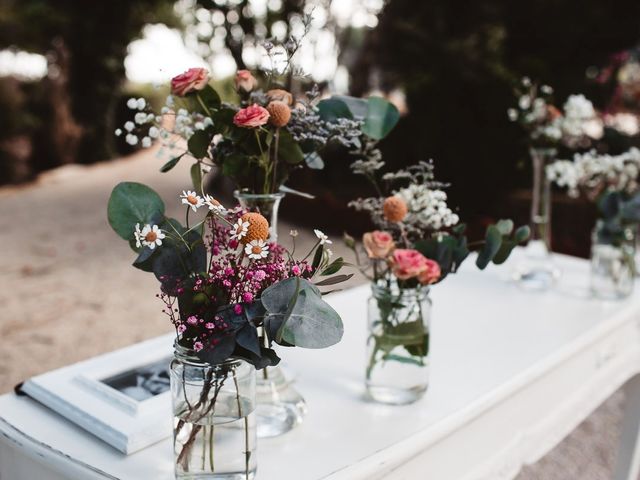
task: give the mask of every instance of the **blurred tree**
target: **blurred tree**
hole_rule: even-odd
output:
[[[627,0],[613,3],[602,0],[539,0],[524,2],[501,0],[466,1],[462,0],[390,0],[379,16],[379,26],[369,33],[358,66],[352,71],[354,94],[364,93],[379,78],[383,89],[399,85],[406,90],[409,114],[382,146],[387,158],[398,164],[434,157],[439,178],[454,182],[451,189],[452,203],[460,206],[465,217],[479,217],[488,212],[509,213],[508,196],[515,186],[528,185],[529,171],[518,167],[527,157],[523,133],[506,119],[506,109],[513,104],[512,85],[523,74],[555,86],[560,102],[570,93],[591,93],[586,73],[590,66],[601,65],[612,52],[634,45],[640,36],[640,2]]]
[[[40,154],[48,158],[47,162],[53,165],[75,161],[88,162],[109,158],[113,153],[113,112],[125,78],[124,63],[128,44],[139,35],[144,24],[155,22],[175,23],[172,0],[113,0],[109,2],[88,2],[69,0],[0,0],[0,48],[13,47],[45,55],[48,62],[48,73],[43,85],[48,94],[48,125],[43,125],[44,131],[39,133]]]

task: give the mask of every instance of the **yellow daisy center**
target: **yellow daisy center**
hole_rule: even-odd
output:
[[[261,254],[262,252],[262,247],[258,246],[259,245],[254,245],[251,250],[253,254]]]
[[[150,242],[154,242],[157,238],[157,234],[153,231],[151,231],[147,233],[145,237],[145,241]]]
[[[192,195],[187,195],[186,199],[190,204],[195,205],[199,202],[198,201],[196,197]]]

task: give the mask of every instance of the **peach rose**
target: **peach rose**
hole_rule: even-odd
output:
[[[426,268],[418,277],[419,282],[424,285],[430,285],[436,282],[440,279],[441,275],[441,270],[439,265],[436,261],[426,258]]]
[[[281,89],[273,89],[266,92],[266,97],[271,101],[281,101],[285,103],[290,106],[293,105],[293,98],[292,94],[285,90]]]
[[[185,72],[172,78],[171,83],[171,93],[178,96],[183,96],[193,91],[202,90],[207,85],[208,79],[208,71],[203,68],[190,68]]]
[[[395,244],[391,235],[387,232],[375,230],[377,231],[365,233],[363,236],[363,244],[369,258],[376,259],[382,259],[387,257],[395,247]]]
[[[420,275],[428,268],[427,264],[428,260],[426,257],[416,250],[410,249],[396,249],[393,253],[390,260],[391,267],[394,274],[399,280],[405,280],[418,277]]]
[[[250,106],[240,110],[233,116],[233,123],[237,126],[245,128],[255,128],[264,125],[268,122],[270,115],[268,111],[263,107],[256,104]]]
[[[237,91],[241,92],[248,93],[252,91],[257,87],[258,83],[257,79],[255,78],[249,70],[239,70],[236,74],[234,81],[235,85]]]

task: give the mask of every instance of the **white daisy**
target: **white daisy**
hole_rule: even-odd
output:
[[[225,215],[226,211],[225,207],[220,204],[215,198],[210,195],[206,194],[204,197],[204,203],[209,209],[210,210],[221,215]]]
[[[237,219],[239,220],[232,226],[231,235],[231,239],[241,240],[247,234],[250,223],[241,219]]]
[[[141,235],[140,224],[138,223],[136,223],[135,228],[134,235],[136,242],[136,248],[141,248],[142,244],[141,243]]]
[[[182,203],[190,207],[195,213],[198,208],[202,207],[205,203],[204,199],[198,195],[193,191],[184,191],[180,197],[182,199]]]
[[[267,257],[269,248],[265,241],[261,239],[256,239],[246,244],[245,249],[245,254],[247,254],[250,259],[258,260]]]
[[[317,229],[314,229],[314,232],[317,237],[320,241],[320,245],[328,244],[332,244],[332,241],[328,239],[327,235],[326,235],[321,231]]]
[[[161,246],[165,235],[157,225],[152,225],[146,224],[140,231],[140,226],[137,222],[134,233],[136,240],[136,245],[139,249],[142,246],[146,246],[153,250],[156,246]]]

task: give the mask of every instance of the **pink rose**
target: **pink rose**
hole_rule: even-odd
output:
[[[257,87],[258,83],[257,79],[253,76],[251,72],[247,70],[239,70],[236,74],[234,81],[237,90],[241,92],[248,93],[255,89]]]
[[[237,126],[247,128],[255,128],[266,124],[269,119],[269,112],[264,108],[256,104],[250,106],[240,110],[233,116],[233,123]]]
[[[203,68],[190,68],[185,72],[172,78],[171,83],[171,93],[178,96],[183,96],[193,91],[202,90],[207,85],[208,79],[208,71]]]
[[[441,270],[439,264],[435,261],[427,258],[426,268],[418,277],[419,282],[424,285],[430,285],[436,282],[440,279],[441,275]]]
[[[417,277],[423,273],[427,268],[428,259],[419,252],[412,249],[396,249],[393,253],[390,262],[394,275],[401,280],[405,280]]]
[[[387,257],[395,247],[395,244],[391,235],[387,232],[375,230],[376,231],[365,233],[363,236],[363,244],[369,258],[378,259],[382,259]]]

